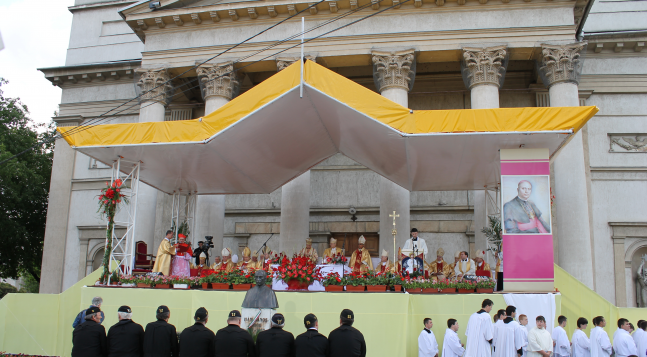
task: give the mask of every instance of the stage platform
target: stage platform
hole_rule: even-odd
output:
[[[133,320],[143,325],[155,320],[155,308],[160,305],[168,305],[171,311],[170,323],[174,324],[179,332],[191,324],[194,311],[199,307],[204,307],[211,313],[207,326],[214,331],[224,327],[227,314],[230,310],[239,309],[245,295],[244,291],[220,291],[86,287],[96,280],[99,272],[95,272],[61,294],[56,295],[34,294],[9,294],[0,301],[0,351],[51,356],[69,356],[72,345],[72,323],[78,311],[88,307],[93,296],[100,296],[105,300],[102,309],[107,315],[103,324],[107,329],[117,322],[117,307],[128,304],[133,310]],[[308,313],[313,312],[319,317],[320,332],[326,335],[333,329],[339,326],[339,314],[342,309],[349,308],[355,312],[356,319],[355,326],[364,334],[367,344],[368,356],[417,356],[417,337],[421,330],[423,317],[431,317],[434,322],[433,330],[440,346],[443,339],[447,319],[455,318],[460,322],[459,337],[465,342],[464,332],[470,314],[478,310],[483,299],[488,298],[494,301],[494,309],[505,308],[504,294],[433,294],[425,295],[397,293],[276,292],[280,307],[278,311],[286,316],[286,329],[296,335],[304,332],[303,317]],[[617,309],[556,266],[556,284],[562,293],[555,295],[555,316],[566,315],[573,322],[581,315],[590,319],[597,315],[604,315],[610,321],[615,321],[622,314],[633,321],[639,318],[647,318],[647,309]],[[573,323],[566,328],[572,333]],[[609,328],[610,336],[615,329]]]

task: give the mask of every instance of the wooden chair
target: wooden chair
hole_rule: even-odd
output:
[[[152,270],[154,263],[155,256],[151,254],[147,254],[147,244],[141,240],[136,243],[136,251],[135,270],[139,271],[144,270]]]

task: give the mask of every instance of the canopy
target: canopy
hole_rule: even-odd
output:
[[[244,93],[209,115],[194,120],[100,125],[64,137],[77,150],[108,165],[118,158],[141,163],[140,180],[168,194],[178,190],[201,194],[270,193],[332,155],[341,153],[405,188],[412,191],[481,189],[496,186],[499,181],[499,149],[530,148],[548,148],[551,156],[599,110],[595,107],[513,108],[462,110],[426,110],[414,111],[397,104],[370,90],[311,61],[306,61],[304,68],[303,98],[300,98],[300,60]],[[58,129],[62,134],[73,128],[63,127]]]

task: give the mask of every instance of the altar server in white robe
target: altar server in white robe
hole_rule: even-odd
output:
[[[587,327],[589,321],[581,316],[577,321],[577,328],[574,332],[572,338],[571,345],[572,343],[572,357],[590,357],[591,343],[584,331]]]
[[[568,339],[566,331],[564,329],[567,323],[567,318],[561,314],[558,318],[558,323],[559,325],[554,328],[552,334],[552,338],[554,342],[554,353],[555,357],[569,357],[571,349],[571,344]]]
[[[499,310],[498,310],[494,317],[495,322],[493,324],[493,336],[492,345],[493,353],[496,349],[497,339],[498,335],[498,331],[503,328],[504,324],[504,321],[503,321],[506,317],[506,310],[502,309],[501,309]]]
[[[603,316],[598,316],[593,319],[593,323],[595,327],[591,330],[590,334],[591,350],[591,357],[606,357],[610,356],[613,350],[608,335],[604,329],[603,329],[606,325],[606,321]]]
[[[482,309],[470,316],[465,333],[467,338],[466,343],[466,357],[491,357],[491,345],[493,337],[493,325],[489,313],[493,307],[493,302],[489,299],[485,299],[482,303]]]
[[[516,313],[516,307],[511,305],[506,308],[506,317],[502,320],[503,324],[497,329],[496,346],[494,356],[497,357],[517,357],[522,354],[522,350],[524,343],[522,332],[520,330],[520,326],[518,322],[514,320]]]
[[[553,343],[551,335],[546,329],[546,322],[544,317],[540,315],[536,319],[536,327],[531,330],[528,335],[528,345],[527,347],[528,357],[549,357],[552,355],[553,347]]]
[[[438,356],[439,348],[434,334],[431,330],[433,326],[432,319],[428,318],[423,319],[424,328],[421,332],[418,338],[419,352],[419,357],[431,357]]]
[[[520,330],[522,335],[523,341],[523,345],[522,349],[523,353],[522,356],[524,357],[527,355],[528,335],[528,328],[527,330],[528,319],[526,315],[525,314],[521,314],[518,318],[520,326]]]
[[[633,339],[636,344],[638,355],[638,357],[647,357],[647,321],[639,320],[637,324],[637,329],[632,335]]]
[[[618,328],[614,334],[613,338],[614,342],[613,346],[616,356],[616,357],[620,357],[637,356],[638,354],[635,342],[629,332],[630,330],[630,324],[628,320],[624,318],[618,319]]]
[[[465,350],[459,338],[457,333],[459,326],[457,320],[453,319],[449,319],[447,322],[448,328],[446,329],[443,343],[442,356],[440,357],[461,357],[465,354]]]

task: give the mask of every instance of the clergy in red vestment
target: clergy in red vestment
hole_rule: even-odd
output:
[[[171,275],[175,276],[190,277],[190,261],[193,255],[193,252],[190,245],[186,243],[186,236],[183,234],[178,234],[179,243],[175,244],[176,251],[176,255],[173,257],[171,267]]]
[[[389,261],[388,255],[388,251],[387,251],[383,249],[382,251],[380,264],[376,267],[375,272],[376,273],[382,273],[393,272],[394,268],[394,267],[393,263]]]

